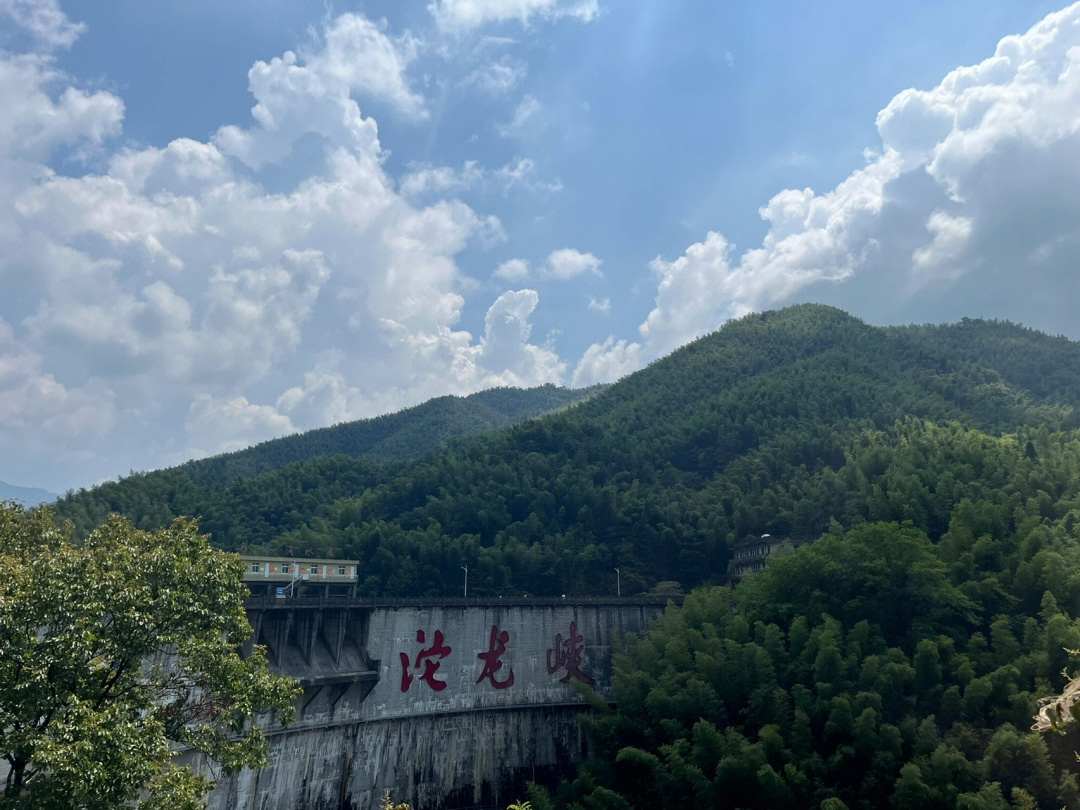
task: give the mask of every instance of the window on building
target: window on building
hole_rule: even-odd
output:
[[[262,566],[258,563],[252,563],[251,566],[251,572],[256,573],[260,572]]]
[[[347,570],[345,566],[339,566],[338,570],[338,574],[342,576],[344,576],[347,574]]]

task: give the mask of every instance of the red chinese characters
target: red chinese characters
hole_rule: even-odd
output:
[[[499,631],[498,625],[493,625],[491,629],[488,651],[480,653],[476,656],[484,663],[484,667],[476,682],[478,684],[487,677],[494,689],[506,689],[514,684],[514,674],[512,668],[508,668],[507,676],[501,680],[496,679],[496,675],[504,665],[500,659],[506,651],[506,646],[509,640],[509,635],[507,631]]]
[[[441,664],[441,660],[449,655],[452,650],[449,646],[444,644],[444,639],[441,631],[436,630],[433,643],[429,648],[421,650],[415,657],[411,669],[420,670],[423,666],[423,671],[419,676],[420,680],[426,682],[433,691],[439,692],[447,687],[447,682],[437,679],[435,675]],[[400,655],[402,669],[401,684],[401,692],[408,692],[413,682],[414,676],[410,670],[409,657],[403,651]],[[417,642],[422,645],[426,642],[424,631],[418,630],[416,636]]]
[[[583,637],[577,633],[576,622],[572,621],[570,625],[569,636],[564,640],[561,634],[556,635],[554,649],[548,649],[546,656],[547,670],[549,674],[554,674],[560,669],[565,669],[565,674],[560,680],[565,683],[575,678],[589,685],[593,685],[595,681],[581,670],[583,650]]]

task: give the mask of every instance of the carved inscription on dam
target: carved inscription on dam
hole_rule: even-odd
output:
[[[586,700],[574,683],[594,689],[611,701],[612,652],[625,634],[638,635],[665,610],[666,598],[369,600],[346,597],[288,599],[249,599],[248,610],[257,643],[266,645],[273,667],[300,680],[304,687],[296,719],[288,728],[267,725],[271,761],[265,768],[221,779],[210,800],[210,810],[360,810],[375,807],[385,792],[422,810],[504,804],[519,797],[524,781],[566,771],[583,758],[585,741],[577,719]]]

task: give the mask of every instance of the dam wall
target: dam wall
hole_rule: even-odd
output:
[[[625,635],[638,635],[665,610],[665,599],[398,600],[320,599],[249,599],[248,608],[257,643],[265,644],[274,669],[299,679],[304,687],[294,722],[284,729],[268,720],[269,761],[266,767],[221,779],[209,800],[210,810],[364,810],[375,807],[386,792],[420,810],[506,805],[522,796],[525,781],[567,773],[584,757],[586,742],[578,720],[591,691],[611,702],[613,653]]]

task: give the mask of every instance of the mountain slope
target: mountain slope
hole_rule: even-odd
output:
[[[113,509],[148,527],[190,513],[225,547],[320,553],[327,549],[363,560],[365,593],[444,594],[455,589],[457,564],[468,564],[477,592],[604,593],[614,585],[613,567],[621,567],[624,592],[675,579],[688,586],[725,579],[730,543],[757,532],[818,534],[836,520],[844,525],[890,516],[914,521],[935,539],[945,531],[961,488],[939,492],[945,472],[956,482],[978,465],[950,436],[1018,434],[1026,446],[1050,431],[1075,431],[1080,421],[1080,345],[1009,324],[969,321],[954,325],[875,328],[833,308],[808,305],[743,318],[628,377],[572,408],[497,432],[455,440],[435,456],[384,465],[367,458],[316,458],[215,488],[173,473],[138,476],[63,500],[59,511],[84,529]],[[911,465],[915,448],[938,464]]]
[[[23,487],[0,481],[0,501],[12,500],[21,502],[27,507],[57,499],[58,495],[43,489],[30,487]]]
[[[464,397],[445,396],[387,415],[345,423],[267,441],[246,449],[185,463],[177,469],[198,486],[221,486],[239,478],[249,478],[276,470],[289,464],[326,456],[368,457],[385,461],[408,459],[442,447],[451,439],[504,427],[572,405],[594,394],[600,387],[581,389],[560,388],[549,384],[531,389],[495,388]]]

